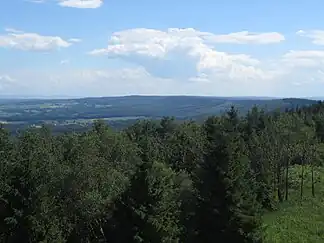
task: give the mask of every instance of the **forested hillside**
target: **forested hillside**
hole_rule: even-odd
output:
[[[0,100],[0,122],[15,135],[17,130],[25,129],[30,126],[39,126],[46,124],[51,127],[53,133],[62,133],[70,131],[88,131],[94,120],[99,119],[103,119],[112,129],[121,130],[135,123],[136,121],[145,119],[158,120],[165,116],[170,116],[174,117],[178,120],[186,120],[191,119],[201,122],[211,115],[220,115],[225,113],[231,106],[235,106],[240,115],[245,115],[252,107],[257,106],[265,111],[284,110],[308,105],[317,104],[315,100],[291,98],[282,99],[251,97],[220,97],[186,96],[124,96],[120,97],[102,97],[71,99],[40,99]]]
[[[193,121],[178,122],[166,117],[159,121],[143,120],[119,132],[113,130],[102,121],[97,121],[89,132],[69,133],[53,136],[48,128],[26,130],[13,138],[5,129],[0,128],[0,242],[17,243],[42,242],[58,243],[69,242],[119,242],[123,243],[138,242],[153,243],[166,242],[235,242],[239,243],[288,242],[287,238],[281,237],[283,228],[276,228],[274,223],[282,208],[293,211],[295,205],[307,204],[310,208],[316,201],[319,208],[324,204],[316,200],[323,192],[320,181],[322,172],[324,133],[324,104],[320,102],[308,107],[288,109],[284,112],[265,112],[255,107],[243,117],[239,116],[235,107],[231,107],[223,116],[208,117],[201,125]],[[313,243],[324,238],[324,232],[319,230],[310,238]],[[298,222],[300,215],[290,214],[294,222]],[[306,233],[299,229],[297,233]]]

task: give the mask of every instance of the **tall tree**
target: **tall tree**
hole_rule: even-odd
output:
[[[244,144],[238,131],[239,120],[236,112],[233,108],[221,119],[209,118],[204,125],[206,132],[208,144],[204,163],[202,163],[195,183],[199,194],[197,213],[197,219],[198,229],[197,240],[205,242],[214,242],[215,238],[223,242],[259,242],[260,240],[258,233],[259,220],[258,215],[258,207],[251,207],[257,205],[256,198],[252,189],[254,184],[252,178],[249,168],[249,162],[247,157],[244,153]]]

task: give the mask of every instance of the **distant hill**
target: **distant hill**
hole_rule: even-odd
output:
[[[13,121],[24,121],[57,120],[84,119],[122,117],[140,117],[157,118],[165,116],[173,116],[179,119],[185,119],[197,117],[221,114],[227,110],[233,105],[243,114],[250,110],[253,106],[257,106],[269,111],[277,109],[283,110],[289,108],[308,105],[316,103],[316,100],[292,98],[278,99],[257,98],[219,97],[187,96],[124,96],[120,97],[114,97],[55,99],[11,100],[4,102],[0,106],[0,120]]]
[[[317,103],[316,100],[307,99],[289,98],[281,99],[277,98],[243,97],[213,97],[191,96],[125,96],[121,97],[74,98],[64,99],[0,99],[0,123],[2,123],[13,133],[20,129],[29,126],[39,127],[42,124],[47,124],[52,126],[55,133],[74,131],[85,131],[95,119],[103,119],[111,126],[116,129],[121,129],[133,124],[136,120],[143,119],[159,119],[165,116],[172,116],[179,120],[191,119],[198,120],[202,120],[211,115],[219,115],[227,111],[231,106],[235,106],[239,111],[241,115],[246,114],[253,106],[257,106],[267,111],[272,111],[278,109],[282,111],[288,108],[305,106]]]

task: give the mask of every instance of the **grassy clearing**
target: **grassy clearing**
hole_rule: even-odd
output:
[[[316,174],[315,175],[316,181],[315,188],[316,196],[314,199],[311,194],[311,171],[309,167],[305,169],[305,176],[304,199],[300,200],[300,178],[301,166],[295,166],[291,168],[290,176],[291,180],[290,186],[291,186],[290,200],[281,204],[277,211],[266,214],[264,218],[265,236],[265,243],[324,243],[324,168],[316,168]]]
[[[80,119],[69,120],[65,120],[64,123],[65,124],[81,124],[79,125],[86,124],[91,124],[95,121],[97,120],[112,121],[120,121],[133,120],[140,119],[144,119],[147,117],[141,116],[126,116],[124,117],[116,117],[98,118]]]

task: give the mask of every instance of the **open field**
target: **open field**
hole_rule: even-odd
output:
[[[277,211],[268,213],[264,216],[265,238],[265,243],[324,243],[324,168],[316,168],[315,179],[316,182],[315,187],[315,198],[312,197],[311,192],[311,172],[309,166],[305,172],[305,183],[303,200],[300,199],[300,174],[301,170],[300,166],[294,166],[291,170],[291,187],[290,200],[280,205]]]

